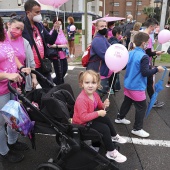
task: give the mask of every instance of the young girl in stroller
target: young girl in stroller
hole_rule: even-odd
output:
[[[82,72],[80,73],[79,78],[79,82],[80,86],[84,89],[82,91],[77,98],[74,108],[73,123],[76,124],[86,125],[88,122],[92,122],[91,123],[90,127],[96,130],[100,133],[102,134],[103,141],[106,149],[107,150],[106,157],[115,161],[121,163],[125,162],[127,160],[126,156],[123,155],[117,151],[113,143],[111,142],[126,143],[126,140],[117,134],[110,120],[106,115],[106,111],[105,109],[110,106],[108,105],[110,104],[109,99],[106,99],[103,104],[99,96],[95,91],[99,88],[100,88],[100,75],[97,73],[91,70],[86,70],[88,71]]]

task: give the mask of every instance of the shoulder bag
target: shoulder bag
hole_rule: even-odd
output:
[[[45,73],[50,73],[52,71],[52,67],[51,62],[48,58],[44,57],[43,60],[40,55],[39,51],[35,42],[31,33],[31,32],[26,23],[25,24],[27,27],[27,29],[30,35],[31,40],[32,38],[33,44],[34,46],[39,59],[41,63],[42,72]]]

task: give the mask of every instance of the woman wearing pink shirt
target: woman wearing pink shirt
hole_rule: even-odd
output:
[[[7,34],[6,38],[8,39],[10,44],[13,48],[15,52],[15,55],[21,63],[21,64],[34,70],[35,68],[35,63],[33,53],[31,47],[29,43],[26,39],[22,37],[22,32],[24,28],[24,24],[22,18],[19,16],[15,16],[11,18],[7,24],[8,26]],[[30,91],[38,85],[37,78],[36,80],[36,75],[32,74],[27,76],[26,77],[25,91]]]
[[[57,57],[54,57],[52,61],[53,61],[53,64],[56,76],[53,80],[53,82],[57,85],[64,83],[64,77],[67,72],[68,68],[68,64],[66,56],[70,55],[69,54],[68,49],[68,42],[66,38],[62,29],[62,25],[63,25],[62,19],[58,19],[58,23],[60,24],[60,27],[57,38],[55,42],[56,43],[49,47],[56,48],[57,48],[59,57],[60,59],[60,64],[58,61]],[[55,19],[54,18],[53,23],[56,23],[57,20]],[[61,70],[57,69],[59,68],[59,63],[61,67]],[[53,30],[51,30],[50,34],[52,34]]]
[[[10,43],[9,39],[8,39],[3,27],[3,22],[1,18],[0,19],[0,109],[11,99],[13,99],[13,95],[9,92],[7,84],[8,84],[8,80],[11,80],[15,82],[21,82],[22,80],[21,76],[17,73],[17,69],[28,74],[30,73],[30,69],[28,68],[24,68],[24,67],[19,61],[15,55],[15,52],[13,48]],[[7,160],[10,162],[18,162],[22,160],[24,156],[19,153],[13,151],[16,150],[27,150],[28,146],[25,144],[17,141],[18,137],[18,136],[17,132],[7,127],[7,132],[8,136],[6,136],[5,129],[5,121],[1,113],[0,116],[0,155],[1,159]],[[6,141],[6,137],[8,137],[8,141]]]

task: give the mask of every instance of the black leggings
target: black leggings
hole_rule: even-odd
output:
[[[91,126],[94,129],[98,131],[98,132],[102,134],[102,138],[107,151],[113,151],[115,148],[114,144],[112,143],[111,136],[116,136],[117,134],[110,120],[107,116],[103,117],[99,117],[93,120]]]
[[[143,127],[143,122],[145,114],[147,107],[146,100],[140,101],[135,101],[130,98],[126,96],[125,95],[124,100],[122,104],[120,109],[120,113],[117,116],[117,118],[124,119],[122,118],[126,118],[125,117],[129,111],[132,104],[133,103],[134,103],[135,109],[136,110],[135,113],[135,122],[133,128],[133,129],[137,130],[141,130]]]

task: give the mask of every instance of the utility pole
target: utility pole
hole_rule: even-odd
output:
[[[163,0],[162,5],[161,15],[160,26],[160,30],[163,30],[165,25],[165,21],[167,8],[168,0]],[[160,50],[161,48],[161,44],[160,47],[157,49]]]

